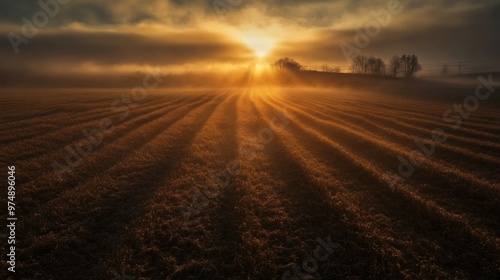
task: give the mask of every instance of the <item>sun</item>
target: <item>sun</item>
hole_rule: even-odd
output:
[[[285,32],[281,26],[269,25],[264,28],[261,26],[255,26],[251,25],[244,25],[237,28],[232,28],[228,30],[228,36],[232,38],[236,41],[240,42],[250,50],[252,51],[254,58],[264,58],[268,56],[275,49],[277,44],[282,40]]]
[[[273,38],[259,37],[248,37],[243,39],[243,42],[254,51],[255,54],[260,58],[262,58],[266,56],[272,48],[274,44],[274,42]]]
[[[259,58],[264,58],[267,54],[268,52],[264,50],[258,50],[254,49],[255,53],[258,57]]]
[[[246,33],[237,35],[238,39],[251,49],[255,54],[256,57],[261,58],[265,57],[271,51],[275,44],[276,40],[274,37],[267,35],[254,32],[250,32]]]

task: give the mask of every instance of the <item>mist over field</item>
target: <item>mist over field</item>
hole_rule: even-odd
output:
[[[0,279],[296,279],[500,279],[500,62],[498,33],[500,5],[496,0],[471,1],[417,0],[360,1],[154,0],[149,1],[31,0],[0,2],[0,176],[3,183],[0,239],[2,260]]]

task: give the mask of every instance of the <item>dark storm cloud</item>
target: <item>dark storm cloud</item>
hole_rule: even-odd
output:
[[[96,23],[111,23],[116,22],[112,15],[110,7],[106,2],[88,1],[77,0],[61,1],[61,4],[56,0],[27,0],[23,1],[0,1],[0,22],[6,23],[19,24],[23,23],[22,18],[24,17],[31,20],[34,14],[43,10],[44,5],[51,8],[57,5],[57,15],[50,21],[49,25],[59,25],[71,22],[79,22],[91,24]]]
[[[44,67],[48,69],[55,64],[62,64],[71,67],[76,67],[85,62],[103,65],[142,64],[159,65],[180,65],[188,63],[204,63],[216,61],[223,61],[237,63],[245,60],[252,53],[244,45],[217,34],[198,31],[172,32],[165,32],[150,34],[144,34],[137,32],[85,31],[73,30],[69,31],[54,31],[40,33],[15,56],[10,48],[0,48],[0,54],[4,59],[3,67],[18,68],[39,68]],[[3,35],[0,40],[0,45],[4,46],[8,44],[7,38]]]
[[[115,24],[119,21],[113,17],[110,7],[105,6],[100,4],[95,3],[83,4],[77,3],[73,5],[67,5],[64,16],[69,20],[83,23],[92,24]],[[137,16],[141,16],[141,13],[138,13]]]
[[[178,18],[185,18],[187,14],[195,15],[198,19],[218,17],[215,7],[217,3],[224,4],[228,7],[227,11],[234,13],[243,12],[245,8],[256,7],[264,14],[270,17],[284,19],[290,21],[295,21],[303,25],[318,26],[325,26],[330,23],[338,22],[346,15],[350,15],[373,9],[377,9],[386,6],[391,0],[311,0],[307,1],[299,0],[277,0],[271,1],[249,0],[162,0],[139,1],[131,0],[110,0],[106,1],[92,0],[69,0],[67,4],[62,5],[57,17],[50,24],[57,25],[73,22],[78,22],[86,24],[105,24],[132,23],[144,19],[161,21],[178,22],[182,24],[192,24],[199,21],[187,22]],[[21,17],[30,18],[36,11],[40,10],[39,0],[25,0],[23,1],[0,1],[0,22],[21,24]],[[420,9],[431,6],[446,9],[458,7],[480,6],[496,3],[496,0],[473,1],[469,0],[399,0],[411,9]],[[57,0],[40,0],[44,3]]]
[[[0,1],[0,21],[3,22],[17,23],[21,23],[21,18],[25,16],[34,14],[39,8],[37,0],[27,0],[25,1]]]

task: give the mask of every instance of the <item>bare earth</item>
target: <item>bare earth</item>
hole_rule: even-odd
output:
[[[345,89],[316,90],[298,89],[251,88],[220,90],[155,90],[138,102],[129,98],[130,90],[26,90],[1,92],[0,154],[2,166],[15,165],[17,178],[18,238],[18,275],[23,279],[127,279],[125,275],[141,279],[299,279],[308,275],[320,279],[500,279],[500,106],[485,101],[456,129],[442,118],[454,102],[414,100],[361,91],[353,93]],[[408,159],[412,151],[420,149],[414,140],[432,140],[432,131],[437,128],[445,132],[447,140],[439,144],[406,181],[391,185],[387,180],[387,172],[397,174],[401,156]],[[309,261],[304,270],[303,260],[313,256],[320,242],[316,239],[324,240],[323,253],[328,252],[326,261]],[[103,119],[114,127],[104,133],[99,131]],[[87,138],[82,130],[98,132]],[[2,210],[0,219],[5,220],[6,213]]]

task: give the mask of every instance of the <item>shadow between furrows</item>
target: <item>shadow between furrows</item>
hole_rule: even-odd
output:
[[[11,121],[12,120],[16,120],[14,121],[19,122],[34,118],[48,116],[57,114],[61,113],[61,108],[52,108],[50,109],[44,110],[31,114],[26,115],[26,114],[19,115],[7,118],[5,118],[5,122]]]
[[[351,107],[351,111],[368,113],[373,114],[380,114],[401,117],[408,120],[408,116],[413,122],[422,122],[440,126],[447,124],[443,119],[442,114],[453,105],[450,103],[445,103],[435,107],[432,102],[409,103],[407,102],[403,105],[405,109],[399,109],[402,105],[398,103],[396,104],[390,103],[386,100],[371,101],[369,102],[362,98],[357,97],[357,99],[351,98],[351,102],[349,102],[349,107]],[[494,128],[483,123],[479,124],[476,122],[487,122],[484,118],[476,119],[476,115],[488,109],[488,104],[486,104],[477,111],[472,114],[470,118],[463,118],[461,128],[478,129],[475,126],[481,127],[485,125],[482,130],[492,129]],[[321,100],[313,100],[308,102],[319,104],[323,106],[332,108],[333,104],[337,103],[338,96],[333,99],[330,96],[329,100],[322,97]],[[420,108],[420,113],[412,113],[410,108]],[[293,97],[296,101],[299,98],[295,96]],[[363,105],[360,103],[367,103],[367,105]],[[421,109],[425,107],[425,111]],[[434,108],[429,108],[430,105]],[[497,130],[500,129],[497,125]],[[425,118],[422,121],[421,118]]]
[[[21,126],[28,126],[28,128],[22,128],[14,132],[16,134],[8,138],[4,138],[0,139],[0,144],[6,145],[21,141],[29,140],[35,138],[42,137],[48,134],[57,132],[61,130],[69,127],[81,125],[82,123],[86,123],[105,118],[112,118],[120,114],[120,112],[113,112],[111,109],[111,101],[106,107],[97,109],[86,110],[82,110],[80,114],[75,114],[75,112],[71,110],[70,121],[63,120],[59,119],[37,120],[37,123],[22,123]],[[154,111],[158,107],[157,103],[177,100],[181,97],[176,95],[174,98],[166,101],[163,100],[167,98],[159,98],[142,103],[140,103],[141,108],[145,109],[142,111],[147,111],[146,106],[153,105],[147,108],[153,107]],[[19,136],[19,130],[25,131],[29,129],[28,133]],[[40,129],[39,126],[48,126],[56,124],[52,127]],[[37,131],[33,131],[33,124],[36,130]],[[52,118],[58,117],[56,115]],[[143,112],[137,112],[140,114]],[[59,116],[60,118],[65,116]]]
[[[71,107],[76,101],[72,102],[65,102],[63,103],[47,104],[53,107],[45,110],[53,113],[51,114],[46,114],[40,118],[40,116],[34,116],[30,114],[23,113],[11,118],[11,122],[4,122],[0,127],[4,128],[8,130],[18,129],[26,125],[25,124],[24,121],[34,119],[37,124],[43,123],[61,114],[69,113],[82,112],[82,114],[77,114],[80,116],[85,116],[88,112],[83,108],[79,108]],[[120,98],[119,93],[115,93],[116,97],[112,99],[107,100],[97,101],[99,103],[93,103],[88,107],[94,108],[97,106],[106,105],[96,109],[90,111],[104,111],[108,108],[112,101]],[[18,105],[21,107],[17,110],[29,110],[31,102],[36,102],[38,100],[34,100]],[[55,96],[52,98],[65,98],[61,97]],[[88,97],[88,99],[95,99],[95,97]],[[35,94],[46,94],[44,93],[32,93]],[[145,104],[149,104],[151,102],[145,102]],[[42,111],[37,113],[44,113]],[[63,123],[67,121],[64,119]]]
[[[57,198],[63,192],[69,191],[78,185],[86,182],[99,175],[104,174],[113,166],[121,160],[149,142],[143,139],[153,139],[173,124],[203,104],[211,101],[216,96],[211,96],[207,98],[201,97],[201,100],[189,104],[181,105],[188,108],[186,111],[165,121],[162,125],[155,129],[146,136],[142,135],[141,139],[133,139],[128,148],[123,151],[119,151],[106,159],[90,166],[85,162],[77,168],[74,168],[69,178],[62,182],[55,180],[49,180],[50,188],[48,188],[29,193],[27,192],[23,194],[23,197],[30,197],[30,202],[20,202],[21,209],[36,209],[38,203],[42,202],[45,204]],[[123,133],[114,135],[108,139],[104,139],[110,144],[119,139],[125,139],[132,132],[142,128],[147,121],[145,120],[131,128],[127,128]],[[93,151],[94,156],[99,156],[101,152],[108,150],[104,142]],[[165,113],[155,115],[149,119],[155,119],[162,118]],[[38,177],[33,180],[22,183],[26,185],[40,178]],[[178,108],[171,108],[172,111],[183,108]],[[28,214],[33,211],[29,211],[24,214]]]
[[[375,106],[374,108],[386,109],[392,112],[399,114],[416,117],[421,116],[431,119],[438,120],[442,120],[442,115],[446,110],[451,108],[455,102],[441,102],[436,104],[431,101],[417,103],[410,108],[408,106],[404,106],[405,109],[398,109],[399,104],[397,103],[385,102],[385,104],[381,104],[380,102],[361,100],[361,102],[356,102],[356,106],[360,108],[368,108]],[[474,126],[476,121],[484,121],[490,124],[494,124],[499,128],[498,125],[499,117],[493,105],[486,100],[485,101],[481,101],[479,110],[475,112],[468,118],[463,120],[465,126]],[[457,100],[457,103],[463,103],[463,100]],[[437,114],[429,114],[429,110],[430,110]],[[408,103],[411,104],[415,104],[415,103]]]
[[[95,144],[92,152],[102,147],[107,142],[113,142],[113,140],[120,138],[129,133],[138,127],[150,121],[162,116],[166,116],[165,112],[169,113],[179,108],[178,104],[183,102],[187,105],[196,104],[200,102],[201,96],[198,100],[186,101],[190,99],[183,99],[179,100],[175,103],[168,103],[164,105],[154,106],[156,107],[160,107],[167,106],[162,109],[157,109],[149,113],[149,108],[153,106],[145,108],[141,108],[141,110],[133,112],[126,120],[113,122],[115,129],[103,139],[107,140],[96,147]],[[82,133],[78,133],[79,138],[70,139],[64,142],[61,146],[57,145],[55,151],[46,154],[42,154],[46,151],[39,152],[38,155],[34,156],[27,162],[39,161],[45,160],[49,166],[53,160],[65,161],[64,155],[68,154],[65,148],[67,146],[72,146],[72,147],[81,141],[86,139]],[[87,129],[97,128],[97,124],[93,127],[87,127]],[[147,114],[141,114],[145,112]]]
[[[342,132],[346,129],[340,128],[334,128],[335,124],[330,125],[324,124],[320,124],[319,121],[313,120],[312,121],[317,128],[321,128],[323,132],[328,134],[329,138],[332,138],[346,140],[343,142],[350,143],[347,145],[359,144],[359,139],[354,135],[350,135],[354,133],[348,133],[346,134]],[[368,144],[372,146],[372,147],[369,151],[375,150],[386,154],[385,156],[381,157],[382,161],[379,161],[390,167],[390,160],[393,156],[385,150],[373,145],[375,145],[374,141],[369,141],[369,139],[363,139],[363,142]],[[440,176],[444,176],[449,178],[450,176],[448,173],[444,174],[439,173],[433,175]],[[427,170],[432,172],[436,170],[427,168],[429,166],[425,166]],[[343,133],[335,133],[334,134],[335,130],[339,130]],[[491,183],[488,185],[488,182],[484,183],[490,188]],[[305,116],[305,118],[313,118],[310,114],[309,117]],[[464,188],[471,187],[464,184]],[[396,159],[392,160],[397,163],[399,161]],[[481,176],[476,175],[477,179]],[[471,193],[471,195],[477,195],[477,193],[475,194]],[[365,151],[368,147],[364,147]],[[350,139],[350,140],[343,139],[345,138]],[[348,120],[347,123],[351,123]],[[345,120],[341,122],[346,122]],[[329,127],[329,129],[326,128]]]
[[[455,183],[445,176],[437,172],[427,172],[417,171],[412,177],[412,181],[417,182],[433,182],[427,187],[423,186],[418,190],[428,197],[441,199],[441,203],[444,199],[451,204],[455,209],[457,208],[467,213],[471,213],[477,218],[483,218],[488,215],[491,221],[497,220],[494,217],[497,212],[498,204],[498,197],[487,190],[472,189],[470,185],[462,186],[463,182],[459,182]],[[353,128],[358,126],[359,121],[354,121],[345,117],[337,118],[338,113],[332,113],[331,120],[335,120],[336,122],[345,124]],[[404,141],[384,131],[370,129],[370,132],[375,134],[386,140],[393,139],[397,139],[397,142],[391,141],[393,143],[400,143]],[[481,167],[489,177],[493,177],[496,164]],[[351,136],[332,132],[336,139],[348,138]],[[471,159],[463,154],[457,154],[453,158],[457,160]],[[440,156],[440,147],[436,146],[436,153],[432,155],[433,158],[442,159]],[[419,148],[409,139],[403,146],[408,147],[409,144],[413,144],[415,150]],[[356,143],[356,138],[352,136],[350,141],[346,140],[347,143]],[[322,119],[329,117],[324,113],[318,113]],[[300,106],[302,110],[313,111],[311,107],[308,108]],[[393,159],[394,165],[397,168],[398,159]],[[387,163],[387,157],[382,156],[378,159],[384,159]],[[477,163],[471,164],[478,168]],[[470,166],[464,170],[471,170]],[[451,199],[458,200],[453,202]],[[359,127],[360,131],[363,128]],[[409,149],[413,148],[410,145]],[[283,103],[278,101],[282,105]]]
[[[91,180],[91,178],[96,176],[95,170],[88,170],[86,169],[102,166],[99,174],[103,173],[121,159],[133,152],[132,147],[126,148],[120,147],[116,148],[111,145],[111,152],[107,145],[100,145],[100,150],[92,155],[91,160],[85,160],[82,165],[74,169],[72,175],[66,180],[62,182],[57,181],[53,172],[44,173],[43,181],[50,185],[50,188],[40,190],[56,194],[63,188],[67,191],[73,188],[67,188],[68,184],[81,184]],[[155,118],[154,121],[160,126],[153,130],[150,129],[152,133],[146,138],[141,134],[139,138],[136,136],[131,143],[124,143],[129,146],[135,143],[138,145],[134,148],[140,148],[151,140],[158,135],[164,130],[188,113],[196,108],[200,104],[206,101],[202,99],[201,101],[194,102],[184,114],[174,115],[169,114],[176,111],[177,107],[165,115],[161,113],[155,113],[156,117],[160,116],[160,118]],[[143,125],[136,125],[133,129],[129,127],[125,127],[125,133],[117,133],[107,140],[112,144],[116,143],[118,138],[121,142],[130,140],[129,134],[143,128]],[[111,156],[107,156],[99,161],[96,162],[95,157],[102,157],[104,153],[111,153]],[[58,197],[50,195],[48,199],[54,199]],[[107,159],[112,159],[112,162],[108,164]],[[26,194],[30,197],[35,196],[29,193]],[[162,118],[166,116],[166,121]],[[170,110],[173,106],[169,106]],[[90,172],[94,172],[94,173],[88,174]]]
[[[217,197],[209,198],[206,205],[201,209],[199,214],[195,213],[186,220],[179,209],[179,201],[196,208],[192,201],[197,194],[190,188],[195,185],[201,190],[209,182],[211,173],[217,173],[224,170],[228,162],[232,161],[236,150],[234,136],[236,114],[235,105],[239,98],[239,94],[231,93],[231,97],[224,101],[210,118],[207,124],[196,137],[188,153],[176,173],[161,184],[167,186],[160,190],[146,211],[145,218],[139,220],[132,231],[141,232],[139,239],[134,233],[127,242],[126,236],[121,242],[128,248],[117,245],[118,254],[112,254],[110,265],[126,266],[137,272],[132,274],[151,279],[164,279],[168,275],[169,279],[190,279],[197,275],[201,279],[217,279],[216,275],[225,274],[223,261],[225,243],[220,243],[215,232],[220,229],[213,225],[212,209],[217,207]],[[208,158],[198,153],[204,148],[212,155]],[[160,218],[161,222],[152,222]]]
[[[112,99],[106,100],[99,99],[94,96],[88,96],[86,101],[62,102],[52,102],[49,104],[40,104],[40,101],[35,98],[38,96],[47,94],[42,92],[40,93],[32,93],[36,96],[30,96],[31,100],[23,103],[11,103],[10,106],[16,106],[15,112],[16,110],[17,115],[11,117],[10,122],[7,122],[0,124],[0,128],[11,129],[20,129],[25,125],[25,121],[28,120],[36,125],[57,118],[61,118],[60,114],[71,113],[77,113],[80,117],[84,117],[88,113],[96,114],[105,112],[109,105],[113,101]],[[30,111],[36,110],[36,108],[32,108],[30,104],[34,104],[39,107],[43,106],[47,108],[38,111],[37,113],[43,112],[43,110],[49,110],[53,112],[53,114],[42,117],[31,117]],[[58,97],[60,100],[65,97],[53,96],[51,100],[55,101]],[[63,119],[63,123],[70,122],[73,120]],[[116,93],[115,99],[120,98],[119,94]],[[17,118],[22,116],[26,117],[25,119]],[[86,102],[91,99],[93,103]]]
[[[79,165],[78,168],[72,168],[71,170],[72,174],[65,174],[63,182],[56,180],[56,174],[51,165],[54,159],[65,164],[66,157],[68,156],[67,150],[60,148],[55,152],[50,154],[50,157],[45,158],[42,156],[31,160],[27,163],[35,161],[29,168],[26,165],[21,171],[21,176],[28,174],[35,173],[37,168],[43,170],[29,179],[23,177],[23,181],[25,186],[24,190],[31,191],[29,184],[35,181],[44,181],[51,185],[51,187],[62,184],[67,185],[74,178],[79,178],[74,174],[82,171],[87,162],[83,156],[83,166]],[[157,110],[144,116],[144,118],[140,117],[134,118],[129,122],[115,124],[118,126],[111,135],[104,135],[102,143],[97,146],[93,145],[92,154],[88,156],[95,156],[97,150],[101,150],[105,147],[107,143],[111,143],[117,139],[122,139],[128,136],[128,134],[152,120],[165,115],[165,111],[169,113],[179,108],[172,109],[175,105],[169,105],[165,110]],[[191,103],[194,105],[201,103],[200,101]],[[31,197],[28,193],[23,197]],[[70,145],[79,141],[74,141],[68,145]],[[130,125],[125,127],[124,124]],[[67,176],[71,176],[69,180]],[[81,138],[80,141],[85,139]],[[22,161],[18,164],[21,165]]]
[[[448,132],[452,132],[451,124],[445,122],[441,117],[440,122],[433,122],[423,121],[417,118],[406,118],[406,121],[402,121],[399,115],[393,115],[389,112],[378,110],[373,110],[376,108],[369,108],[362,110],[358,109],[355,105],[342,106],[334,105],[329,105],[316,101],[308,101],[306,106],[313,106],[322,108],[323,114],[330,114],[344,118],[354,117],[359,118],[369,118],[372,123],[395,130],[403,130],[406,132],[410,132],[414,135],[429,138],[431,137],[431,131],[436,128],[441,128]],[[493,142],[500,139],[496,134],[487,132],[487,129],[464,129],[463,123],[460,129],[465,137],[470,137],[479,138],[484,141],[488,141]],[[459,141],[464,138],[459,138],[454,141]],[[299,104],[304,105],[303,101]],[[298,102],[296,99],[294,105]],[[423,125],[416,126],[419,123]],[[429,117],[430,113],[426,116]]]
[[[49,154],[53,151],[46,151],[53,146],[57,146],[57,150],[64,150],[64,147],[68,145],[73,145],[81,141],[85,137],[82,133],[82,129],[89,129],[98,128],[100,119],[94,119],[83,124],[71,125],[65,127],[61,129],[32,140],[27,143],[15,143],[17,146],[22,145],[27,146],[31,149],[23,154],[14,154],[12,159],[17,161],[36,160]],[[115,126],[119,126],[126,124],[141,122],[141,116],[153,115],[162,110],[161,106],[155,104],[145,107],[129,108],[129,115],[121,121],[119,116],[124,112],[114,113],[108,117]],[[108,138],[115,137],[116,132],[112,132]],[[176,103],[167,103],[166,106],[170,106]],[[36,146],[38,143],[42,143],[42,146]],[[67,132],[70,136],[65,139]],[[177,100],[177,102],[181,102],[183,100]],[[61,139],[57,139],[59,135]],[[150,110],[154,108],[151,112]]]
[[[322,132],[331,138],[339,139],[344,137],[347,138],[351,138],[351,140],[346,142],[351,144],[353,143],[358,144],[362,142],[370,146],[368,147],[363,147],[364,151],[369,151],[371,152],[376,151],[386,154],[380,158],[384,164],[390,166],[390,159],[394,158],[400,151],[393,145],[387,148],[387,145],[394,144],[378,136],[378,140],[372,140],[367,136],[363,135],[363,137],[360,136],[360,132],[342,125],[334,122],[326,123],[320,119],[317,119],[312,115],[303,111],[296,113],[300,114],[302,119],[309,119],[309,123],[318,129],[322,129]],[[426,165],[425,161],[422,168],[432,172],[436,171],[435,165],[440,164],[444,164],[446,168],[451,166],[437,159],[438,160],[430,158]],[[444,171],[440,169],[439,175],[449,178],[450,176],[450,171],[445,168]],[[469,182],[474,182],[478,181],[480,176],[477,176],[473,179],[462,177]],[[483,182],[486,189],[490,191],[492,187],[490,182]],[[352,123],[343,119],[342,123]],[[407,152],[410,150],[406,147],[406,149],[401,149]],[[467,185],[464,185],[464,188],[471,188]],[[398,162],[397,157],[392,161]],[[378,142],[379,139],[384,145]],[[333,133],[339,131],[342,133]],[[393,150],[393,154],[389,152]],[[491,194],[491,192],[487,192],[487,194]],[[461,173],[465,175],[465,172]]]
[[[300,258],[290,259],[290,263],[301,264],[304,257],[316,248],[315,239],[331,236],[332,241],[341,244],[340,248],[336,249],[325,263],[321,263],[315,275],[325,279],[340,277],[350,277],[355,276],[364,278],[377,276],[376,265],[377,261],[383,261],[384,257],[374,250],[359,232],[358,228],[351,223],[346,222],[351,213],[334,205],[328,199],[328,195],[324,192],[323,187],[314,183],[305,169],[290,155],[283,143],[284,139],[277,135],[264,152],[268,153],[275,167],[272,171],[274,176],[285,182],[285,187],[277,190],[283,198],[288,201],[287,210],[290,217],[296,217],[293,227],[296,228],[282,234],[284,239],[291,238],[290,232],[297,232],[303,235],[294,237],[302,239],[305,244],[309,243],[310,250],[306,252],[295,252],[291,257],[296,256]],[[263,118],[264,113],[255,108],[256,114]],[[294,125],[293,121],[285,130],[292,130]],[[301,133],[299,138],[304,137]],[[288,269],[284,267],[283,272]]]
[[[499,129],[487,125],[481,120],[475,120],[472,124],[471,118],[461,118],[460,128],[454,129],[453,128],[457,121],[449,118],[456,116],[456,113],[451,113],[448,117],[434,118],[438,120],[428,120],[431,118],[430,114],[426,116],[409,116],[393,114],[389,110],[371,109],[370,108],[360,109],[353,106],[353,110],[361,114],[367,114],[372,116],[380,122],[391,123],[399,127],[402,127],[408,130],[414,131],[419,134],[430,135],[431,130],[438,128],[444,130],[449,136],[450,140],[464,143],[464,145],[478,144],[470,140],[481,139],[479,144],[486,143],[490,147],[498,149],[498,145],[494,145],[499,139],[498,135]],[[441,114],[444,114],[448,108],[440,110]],[[470,139],[471,135],[474,139]]]
[[[198,275],[207,279],[227,279],[235,274],[235,269],[233,265],[233,261],[236,256],[236,249],[239,238],[237,231],[238,225],[242,217],[233,211],[238,203],[238,194],[234,183],[235,177],[231,177],[227,186],[220,189],[217,197],[209,199],[209,204],[199,215],[191,218],[186,224],[195,226],[197,223],[202,222],[204,227],[212,236],[212,247],[219,250],[216,256],[212,254],[210,261],[216,266],[214,271],[207,267],[202,269],[194,268],[179,271],[171,276],[172,279],[194,279],[192,275]],[[220,151],[220,156],[226,164],[238,158],[238,141],[237,137],[238,125],[239,113],[237,108],[239,103],[244,102],[248,94],[246,90],[243,92],[237,92],[234,94],[241,94],[237,101],[229,109],[228,118],[232,120],[225,131],[226,138],[223,140],[226,144],[225,149]],[[225,170],[226,166],[221,166],[215,171],[220,172]],[[179,259],[188,261],[187,256],[179,257]],[[203,256],[208,252],[198,252]],[[199,256],[192,256],[196,258]]]
[[[484,220],[484,215],[491,215],[497,211],[494,209],[498,208],[498,193],[488,188],[482,189],[472,185],[472,183],[455,179],[448,174],[444,174],[438,170],[424,166],[412,175],[412,181],[421,183],[432,182],[429,186],[425,186],[419,189],[419,193],[423,191],[432,199],[440,199],[438,202],[442,203],[455,212],[458,209],[462,209],[467,215],[471,215]],[[387,150],[382,149],[370,141],[363,141],[359,142],[357,138],[347,134],[333,132],[338,130],[334,127],[332,131],[321,129],[326,132],[326,136],[332,137],[345,143],[353,150],[360,150],[359,146],[361,145],[365,152],[370,151],[371,158],[377,158],[377,162],[389,167],[391,162],[399,163],[397,159],[393,159],[392,155],[387,154]],[[318,125],[318,128],[325,128],[325,125]],[[494,170],[494,166],[490,166],[491,170]],[[457,195],[450,197],[452,193]],[[369,151],[367,144],[371,147]],[[476,175],[477,178],[484,177]],[[478,216],[482,211],[484,214]],[[461,159],[468,159],[462,156]]]
[[[197,96],[180,100],[174,103],[165,104],[165,108],[156,110],[148,113],[143,116],[139,113],[131,119],[130,118],[122,122],[115,123],[115,128],[111,134],[104,136],[101,144],[97,146],[93,145],[92,153],[93,153],[106,147],[106,143],[113,143],[117,140],[120,140],[126,137],[132,132],[152,122],[165,117],[170,117],[169,113],[177,113],[185,106],[194,106],[202,104],[211,100],[209,97]],[[54,158],[64,162],[65,158],[58,158],[62,156],[52,152],[51,158],[45,159],[50,164]],[[67,144],[73,146],[83,139],[79,138]],[[66,156],[67,151],[63,148],[59,148],[58,152]],[[54,172],[48,172],[44,174],[50,174]]]
[[[409,205],[399,197],[397,193],[391,192],[389,187],[384,185],[367,170],[363,170],[351,163],[350,159],[345,157],[317,139],[300,130],[295,129],[295,135],[302,135],[301,142],[319,158],[328,163],[339,174],[346,174],[343,179],[348,179],[352,183],[344,185],[347,189],[365,194],[363,201],[359,202],[360,207],[368,205],[377,211],[398,222],[395,226],[403,227],[402,232],[409,231],[417,238],[419,237],[430,242],[438,242],[448,255],[440,255],[441,259],[435,259],[441,268],[451,273],[465,270],[470,276],[479,275],[490,277],[496,273],[494,268],[499,262],[496,251],[485,246],[482,242],[461,229],[442,220],[438,217],[433,217],[419,205]],[[337,134],[334,139],[342,139],[345,135]],[[353,140],[343,140],[349,142],[352,146]],[[484,265],[489,265],[488,269],[483,269]],[[325,154],[331,154],[331,157],[326,157]],[[420,272],[415,270],[415,276]]]
[[[128,187],[116,194],[103,200],[100,207],[92,211],[72,216],[71,219],[77,222],[81,219],[79,232],[74,232],[75,237],[65,240],[57,240],[55,244],[36,244],[28,249],[21,250],[21,255],[32,256],[31,260],[22,260],[23,266],[21,270],[24,275],[28,275],[43,272],[45,277],[49,276],[61,279],[101,279],[104,272],[107,268],[103,267],[101,262],[113,248],[113,241],[120,236],[122,231],[126,230],[129,222],[142,214],[140,210],[160,186],[158,182],[174,173],[176,167],[183,158],[183,152],[190,146],[194,136],[204,125],[219,104],[222,100],[207,108],[198,124],[176,141],[169,155],[164,155],[163,166],[156,166],[139,174],[138,183]],[[63,271],[59,268],[67,268]]]
[[[455,133],[451,127],[451,125],[443,121],[437,126],[434,127],[430,126],[418,126],[414,123],[419,123],[419,120],[408,120],[404,121],[395,116],[391,116],[385,113],[371,109],[359,110],[355,105],[340,107],[333,105],[320,104],[317,102],[310,102],[308,103],[327,109],[323,114],[342,115],[351,115],[355,114],[360,117],[365,118],[370,118],[370,120],[375,121],[379,124],[398,130],[402,130],[416,136],[420,136],[427,139],[430,139],[432,130],[436,128],[443,128],[445,132],[449,133],[447,141],[445,143],[449,144],[452,143],[457,143],[457,145],[462,147],[466,146],[473,150],[481,152],[481,145],[485,142],[484,140],[488,141],[490,149],[486,150],[486,152],[491,152],[495,147],[494,140],[491,138],[483,137],[479,143],[474,143],[471,139],[472,132],[463,131]],[[480,136],[476,136],[475,140]]]

